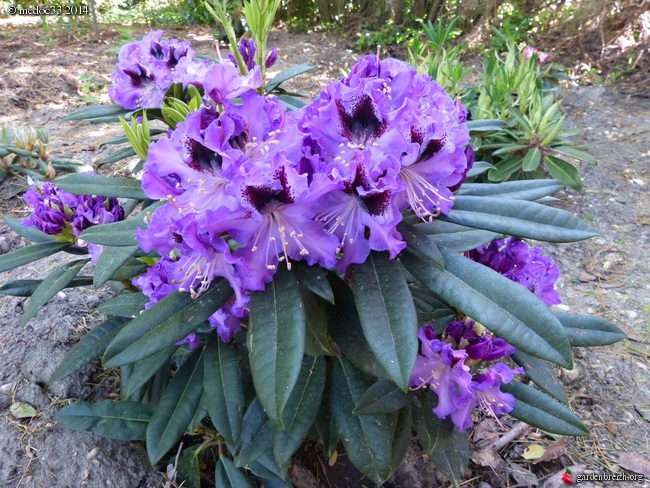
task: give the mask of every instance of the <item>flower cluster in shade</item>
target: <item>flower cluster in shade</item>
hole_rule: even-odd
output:
[[[499,361],[477,375],[470,370],[482,361],[495,361],[515,353],[516,349],[502,339],[493,337],[473,320],[466,318],[465,320],[452,322],[447,326],[442,340],[438,339],[431,324],[421,330],[417,333],[421,343],[421,353],[417,358],[410,380],[411,389],[416,389],[428,386],[438,396],[438,403],[433,411],[440,419],[450,417],[461,433],[473,425],[472,411],[477,408],[482,412],[493,417],[513,411],[515,400],[511,394],[501,391],[501,384],[510,383],[515,375],[524,373],[523,367],[512,369]]]
[[[328,84],[317,99],[298,111],[288,112],[280,100],[255,93],[259,84],[251,78],[258,66],[243,77],[229,61],[213,66],[205,76],[190,83],[201,84],[205,92],[204,104],[166,136],[151,144],[141,184],[148,197],[166,201],[151,217],[146,230],[138,230],[138,241],[145,252],[155,249],[163,258],[135,282],[154,303],[177,289],[198,296],[217,278],[227,279],[234,292],[232,300],[209,319],[223,340],[229,341],[247,312],[250,291],[262,290],[282,263],[291,268],[291,260],[306,260],[308,264],[345,271],[350,264],[364,263],[371,251],[387,251],[393,259],[406,245],[396,227],[408,208],[425,221],[452,209],[454,191],[462,184],[473,161],[464,108],[426,75],[418,75],[415,69],[402,61],[368,56],[360,59],[347,77]],[[244,61],[249,62],[252,56],[248,45]]]
[[[495,240],[486,245],[467,252],[466,256],[479,263],[487,266],[513,281],[525,287],[550,306],[561,304],[561,296],[555,288],[555,284],[559,277],[560,271],[553,259],[545,255],[543,250],[538,247],[530,247],[521,239],[512,237],[506,240]]]
[[[83,231],[95,225],[113,223],[124,219],[124,210],[116,198],[108,198],[100,196],[82,195],[74,195],[60,189],[52,183],[44,183],[41,193],[32,187],[23,196],[24,201],[33,209],[33,213],[22,221],[22,225],[28,227],[34,227],[60,241],[73,243],[81,247],[87,247],[93,262],[97,261],[102,250],[102,246],[81,241],[77,238]]]

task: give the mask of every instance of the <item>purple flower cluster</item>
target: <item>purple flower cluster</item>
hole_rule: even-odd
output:
[[[36,228],[60,241],[74,243],[80,246],[87,246],[95,263],[102,251],[102,246],[84,242],[76,239],[84,230],[95,225],[113,223],[124,219],[124,211],[116,198],[108,198],[100,196],[80,195],[74,195],[60,189],[51,183],[44,183],[42,194],[32,187],[23,196],[24,201],[33,208],[33,213],[22,221],[23,226]]]
[[[550,306],[560,304],[561,300],[560,294],[554,287],[559,277],[560,271],[552,258],[544,255],[544,251],[538,247],[531,248],[521,239],[513,237],[507,240],[497,240],[466,253],[467,257],[496,271],[513,281],[525,287]]]
[[[238,50],[249,72],[256,67],[255,59],[255,55],[257,51],[257,45],[255,41],[242,37],[238,46]],[[277,50],[274,46],[266,57],[264,65],[267,69],[273,66],[277,60]],[[229,53],[228,58],[237,68],[238,64],[234,55]]]
[[[235,292],[232,302],[210,319],[224,340],[229,340],[247,311],[248,291],[262,290],[282,261],[302,260],[344,272],[350,264],[365,262],[371,250],[388,251],[393,258],[406,246],[395,227],[402,217],[401,211],[410,208],[424,220],[449,211],[453,203],[452,189],[464,181],[471,157],[465,109],[427,76],[419,75],[405,62],[369,56],[361,59],[346,78],[329,84],[317,99],[300,111],[289,113],[276,98],[257,95],[259,66],[242,77],[231,63],[214,65],[201,81],[206,94],[206,105],[188,115],[169,136],[151,144],[142,182],[148,197],[168,201],[153,214],[147,229],[138,231],[138,241],[145,252],[155,248],[163,259],[135,282],[154,303],[174,290],[188,291],[195,296],[204,291],[215,277],[226,278]],[[249,63],[251,45],[246,45],[245,61]]]
[[[511,382],[515,374],[524,374],[523,368],[511,369],[502,363],[497,363],[481,374],[472,374],[469,367],[480,360],[493,361],[512,354],[516,352],[515,348],[501,339],[497,339],[484,332],[478,334],[475,329],[477,325],[473,320],[468,319],[464,321],[452,322],[447,327],[445,334],[447,343],[437,339],[433,327],[429,325],[419,331],[418,336],[421,342],[421,354],[417,357],[415,366],[410,379],[410,386],[415,389],[428,385],[437,395],[438,403],[433,411],[441,420],[449,416],[462,433],[473,424],[471,413],[477,407],[483,412],[494,417],[513,410],[515,400],[513,396],[500,390],[500,384]]]

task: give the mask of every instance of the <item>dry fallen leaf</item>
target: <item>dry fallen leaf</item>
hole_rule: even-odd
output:
[[[554,460],[560,457],[566,453],[566,438],[562,436],[562,438],[548,445],[543,455],[537,459],[533,461],[533,465],[542,462]]]
[[[493,449],[488,448],[483,450],[473,451],[470,456],[471,460],[478,465],[487,467],[491,467],[495,469],[500,469],[504,462],[497,454]]]
[[[525,448],[524,453],[523,451],[522,457],[527,460],[535,460],[540,458],[544,455],[545,451],[541,445],[537,444],[533,444]]]
[[[14,417],[19,419],[26,418],[30,418],[36,416],[36,410],[31,405],[21,402],[14,402],[10,407],[10,412]]]
[[[618,455],[619,461],[619,465],[624,468],[639,474],[642,474],[647,477],[650,477],[650,461],[646,458],[635,452],[623,452]]]

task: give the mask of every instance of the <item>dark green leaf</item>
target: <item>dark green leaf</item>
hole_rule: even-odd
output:
[[[475,135],[479,133],[497,131],[499,131],[507,127],[506,123],[498,119],[478,119],[476,120],[471,120],[466,122],[467,127],[470,131],[470,134]]]
[[[134,363],[132,371],[125,386],[122,387],[121,394],[125,397],[130,397],[142,386],[161,370],[161,368],[166,368],[166,371],[169,375],[169,369],[168,365],[170,359],[177,350],[179,346],[171,345],[166,348],[153,355],[143,359]]]
[[[177,442],[186,430],[192,419],[199,403],[203,390],[204,367],[203,362],[204,349],[199,349],[190,355],[180,367],[168,385],[152,415],[146,434],[147,454],[152,465],[156,464]]]
[[[554,156],[547,156],[544,160],[546,167],[553,177],[561,181],[566,185],[570,186],[575,189],[578,190],[582,189],[583,183],[578,169],[570,163]]]
[[[259,478],[264,484],[264,488],[293,488],[293,484],[287,480],[287,474],[286,470],[283,472],[273,457],[272,450],[270,449],[264,453],[248,466],[252,473]]]
[[[324,395],[324,398],[312,429],[311,436],[322,445],[325,452],[328,458],[331,458],[337,449],[339,440],[339,435],[334,422],[329,404],[329,399],[330,395],[327,389],[328,387],[326,383],[326,391]]]
[[[379,415],[392,413],[397,411],[411,403],[411,398],[398,387],[392,381],[388,380],[380,379],[365,392],[359,401],[354,411],[356,415]]]
[[[441,472],[453,483],[455,487],[459,487],[468,467],[469,457],[469,445],[467,434],[459,432],[452,420],[448,418],[444,420],[439,419],[433,411],[437,404],[436,394],[429,390],[423,400],[423,405],[421,409],[416,409],[414,419],[417,432],[423,449]]]
[[[118,270],[125,262],[140,250],[139,246],[132,246],[128,247],[122,246],[115,246],[113,247],[106,247],[101,254],[96,264],[94,279],[94,287],[97,288],[105,283],[110,279],[114,272]]]
[[[407,244],[407,251],[414,252],[427,259],[440,268],[444,269],[444,260],[436,244],[422,230],[417,227],[403,221],[398,224],[397,229],[401,234],[403,239]]]
[[[321,402],[325,384],[325,360],[322,356],[318,357],[304,356],[300,373],[294,389],[283,414],[283,429],[276,426],[273,429],[273,450],[275,459],[283,471],[287,469],[290,458],[302,444],[316,418]]]
[[[119,401],[113,404],[109,399],[100,403],[78,402],[65,407],[58,411],[54,418],[58,422],[68,428],[75,430],[90,431],[104,437],[121,440],[144,440],[152,409],[148,406],[140,403],[127,401]]]
[[[572,242],[586,239],[599,235],[594,229],[567,211],[549,207],[533,202],[518,200],[490,197],[458,196],[453,209],[449,214],[439,216],[440,220],[499,233],[548,242]]]
[[[114,163],[128,158],[136,156],[136,150],[130,146],[125,148],[117,150],[107,155],[98,161],[97,164],[100,166],[106,164]]]
[[[478,161],[473,164],[471,169],[467,173],[467,177],[470,178],[484,174],[487,171],[495,167],[491,164],[485,161]]]
[[[183,488],[201,488],[201,475],[199,461],[199,453],[196,452],[200,446],[194,446],[183,450],[178,462],[176,478],[179,483],[182,483]]]
[[[291,264],[299,283],[302,287],[330,303],[334,303],[334,296],[330,285],[321,267],[319,266],[309,266],[305,261],[298,261]]]
[[[237,358],[231,346],[220,341],[216,334],[212,334],[208,340],[206,348],[204,386],[204,390],[207,397],[207,406],[210,417],[216,429],[224,439],[230,451],[234,452],[240,437],[245,403],[243,382]]]
[[[53,237],[42,232],[35,227],[27,226],[23,226],[22,219],[14,218],[6,216],[3,216],[3,218],[9,228],[10,228],[19,235],[28,239],[33,242],[56,242]]]
[[[353,265],[351,284],[361,325],[370,348],[379,362],[395,382],[403,389],[408,388],[408,383],[418,351],[417,328],[417,315],[411,294],[396,261],[390,260],[386,253],[378,253],[373,251],[363,265]]]
[[[25,326],[28,321],[53,297],[60,291],[65,288],[80,271],[87,262],[91,261],[88,259],[82,259],[63,264],[56,269],[45,278],[33,293],[32,297],[24,308],[24,312],[20,319],[20,325]]]
[[[61,379],[82,367],[91,361],[102,355],[119,330],[128,320],[121,317],[113,317],[96,326],[81,339],[66,355],[62,362],[49,379],[50,384]]]
[[[563,403],[568,403],[568,397],[561,383],[547,361],[527,355],[520,350],[510,357],[520,366],[524,367],[527,375],[537,386]]]
[[[512,156],[497,163],[494,168],[490,169],[487,174],[489,181],[500,182],[506,179],[521,168],[522,162],[521,157],[517,156]]]
[[[146,224],[143,222],[146,212],[143,212],[135,217],[119,222],[94,226],[87,229],[80,235],[80,238],[87,242],[109,246],[122,246],[131,248],[137,246],[136,233],[136,228],[146,228]]]
[[[416,227],[426,233],[429,237],[439,248],[443,247],[451,251],[461,252],[474,249],[480,246],[500,237],[497,233],[477,229],[439,220],[435,220],[431,222],[419,224]]]
[[[266,92],[269,93],[273,91],[273,89],[277,87],[282,83],[301,74],[311,70],[316,67],[306,64],[302,64],[300,65],[296,65],[284,70],[279,73],[272,79],[267,83],[266,88]]]
[[[298,110],[308,104],[308,102],[304,100],[292,96],[286,95],[277,95],[278,100],[284,103],[288,111]]]
[[[131,281],[135,277],[141,275],[148,268],[147,264],[137,259],[133,258],[129,258],[126,262],[122,264],[119,268],[115,270],[113,274],[111,275],[110,280],[115,281]]]
[[[311,356],[318,356],[325,355],[332,356],[336,355],[330,346],[327,334],[327,314],[326,310],[327,302],[325,302],[319,297],[305,290],[301,290],[301,295],[305,311],[306,330],[305,335],[305,354]]]
[[[0,273],[46,257],[56,253],[70,246],[70,243],[54,241],[52,242],[43,242],[27,246],[17,250],[1,255],[0,256]]]
[[[541,151],[537,148],[531,148],[526,154],[523,161],[522,166],[522,170],[526,172],[530,172],[536,170],[539,166],[542,159],[542,155]]]
[[[173,292],[162,300],[141,313],[121,330],[104,355],[105,366],[113,367],[137,361],[154,354],[186,337],[225,303],[232,295],[232,289],[225,279],[212,284],[208,290],[193,300],[189,293]]]
[[[597,162],[596,158],[592,155],[586,152],[571,146],[561,146],[559,147],[553,147],[552,150],[557,152],[591,164],[596,164]]]
[[[237,451],[239,451],[235,459],[235,466],[240,467],[248,465],[264,454],[272,449],[272,439],[273,435],[272,430],[271,423],[258,397],[255,397],[244,415],[241,435]]]
[[[396,460],[403,446],[404,430],[410,438],[410,426],[406,427],[399,421],[400,413],[378,416],[354,415],[353,411],[369,385],[363,378],[361,371],[356,368],[344,359],[336,361],[332,372],[331,403],[332,413],[347,453],[354,466],[376,483],[380,484],[388,478],[396,467]]]
[[[78,195],[93,195],[109,197],[128,198],[143,200],[147,198],[141,186],[141,181],[133,178],[121,178],[101,176],[94,174],[69,174],[56,179],[56,184],[63,190]]]
[[[135,318],[141,311],[145,309],[145,305],[149,302],[149,298],[141,293],[136,293],[124,292],[102,304],[98,307],[97,311],[110,315],[124,317]]]
[[[543,179],[541,180],[530,180],[512,181],[495,184],[465,184],[458,190],[457,195],[478,196],[495,196],[516,199],[533,201],[554,193],[566,186],[558,180]]]
[[[235,466],[232,460],[226,457],[222,456],[217,463],[215,477],[216,486],[219,488],[250,488],[252,486],[248,478],[244,472]]]
[[[98,105],[79,109],[73,112],[63,119],[67,121],[84,120],[94,119],[98,117],[115,116],[128,114],[131,110],[126,109],[119,105],[114,104],[112,105]]]
[[[570,369],[572,362],[571,349],[562,325],[550,311],[547,305],[524,287],[506,278],[489,268],[453,252],[443,251],[447,269],[443,271],[411,256],[403,254],[400,258],[407,269],[423,284],[460,311],[476,320],[500,337],[528,354],[555,362]]]
[[[501,390],[514,396],[516,400],[514,410],[508,414],[522,421],[548,432],[561,435],[580,436],[589,435],[589,431],[582,423],[577,416],[566,407],[554,399],[535,389],[519,382],[514,381],[508,384],[501,384]]]
[[[627,337],[625,333],[613,323],[599,317],[568,314],[559,312],[555,312],[556,317],[560,320],[568,336],[570,342],[573,347],[588,347],[609,345],[622,340]]]
[[[42,282],[44,280],[15,280],[0,286],[0,294],[5,295],[27,297],[32,296],[34,292]],[[66,288],[80,287],[92,285],[93,278],[84,276],[82,277],[77,277],[70,281],[66,286]]]
[[[305,342],[305,315],[299,287],[294,274],[283,265],[275,275],[273,281],[267,284],[263,292],[256,292],[251,295],[249,330],[248,336],[249,358],[255,389],[267,414],[274,424],[282,424],[282,414],[298,378],[301,366]]]

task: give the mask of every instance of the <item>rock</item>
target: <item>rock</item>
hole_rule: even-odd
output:
[[[572,384],[578,381],[580,377],[581,373],[579,368],[576,365],[573,370],[561,369],[562,378],[565,384]]]
[[[46,408],[51,403],[48,397],[39,386],[34,383],[21,383],[15,393],[14,398],[15,400],[29,404],[41,410]]]

